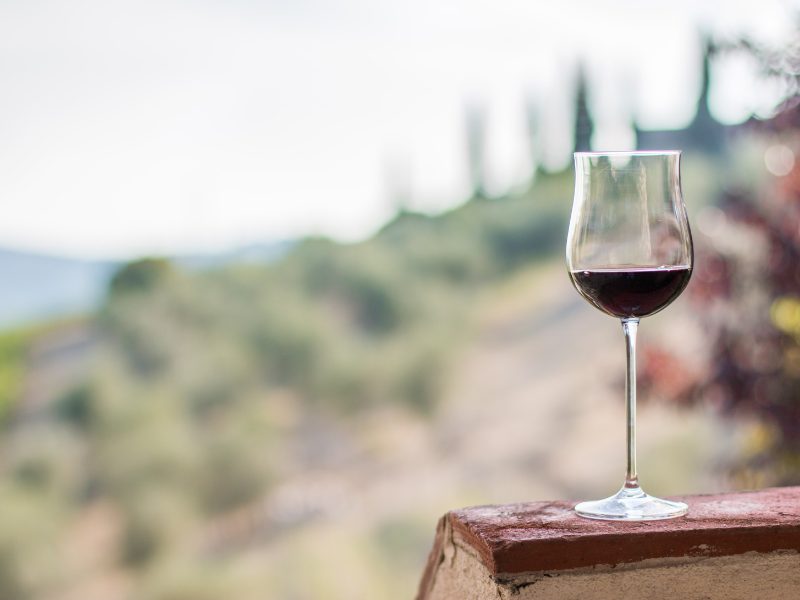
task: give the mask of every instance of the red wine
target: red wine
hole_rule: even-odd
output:
[[[573,284],[583,297],[596,307],[609,315],[621,318],[632,317],[642,317],[656,313],[672,302],[685,288],[691,276],[691,267],[683,266],[671,266],[667,267],[623,267],[603,268],[573,271],[570,274]]]

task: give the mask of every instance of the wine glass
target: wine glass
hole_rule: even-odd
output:
[[[627,422],[627,467],[624,485],[617,494],[603,500],[582,502],[575,507],[577,514],[586,518],[631,521],[673,518],[686,514],[688,508],[685,503],[658,499],[647,494],[639,487],[636,462],[636,336],[639,320],[663,309],[683,291],[691,277],[693,258],[692,240],[680,185],[680,151],[646,151],[640,152],[575,152],[575,191],[566,250],[568,270],[573,284],[579,293],[596,308],[621,320],[627,351],[626,404]]]

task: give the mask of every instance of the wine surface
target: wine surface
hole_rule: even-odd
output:
[[[581,295],[597,308],[608,314],[619,318],[648,316],[662,310],[679,295],[687,285],[691,275],[691,266],[669,266],[667,267],[614,267],[572,271],[570,275],[574,285]]]

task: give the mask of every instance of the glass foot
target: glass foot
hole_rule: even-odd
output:
[[[637,521],[667,519],[683,516],[687,513],[688,507],[686,503],[664,500],[650,496],[639,487],[631,488],[623,487],[617,494],[603,500],[582,502],[575,506],[575,511],[581,517],[604,520]]]

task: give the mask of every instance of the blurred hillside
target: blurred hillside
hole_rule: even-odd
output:
[[[539,173],[530,191],[502,198],[476,198],[438,217],[402,211],[369,241],[342,245],[319,237],[302,241],[273,263],[241,263],[197,272],[163,259],[138,260],[119,269],[111,279],[105,303],[97,315],[9,332],[0,341],[4,359],[0,374],[6,418],[0,496],[7,517],[0,528],[0,598],[99,599],[334,598],[360,597],[365,590],[390,599],[411,595],[436,515],[453,505],[542,497],[584,496],[617,479],[622,444],[596,433],[623,423],[619,398],[623,358],[616,325],[584,304],[570,286],[561,259],[572,191],[572,173]],[[736,436],[722,436],[702,414],[683,416],[654,407],[642,423],[659,422],[641,451],[677,443],[686,448],[653,472],[652,490],[669,484],[689,492],[712,480],[719,451],[734,452]],[[713,195],[718,167],[698,156],[685,168],[686,190],[695,210]],[[582,460],[591,445],[593,460]]]
[[[386,414],[414,423],[437,412],[448,364],[470,333],[473,314],[488,289],[554,254],[562,246],[572,185],[570,173],[539,176],[533,190],[521,196],[473,201],[436,218],[403,211],[370,241],[348,246],[321,239],[305,240],[274,264],[251,263],[200,271],[187,270],[167,260],[150,259],[131,263],[113,275],[105,304],[97,316],[4,334],[6,425],[2,496],[8,517],[0,533],[0,598],[52,598],[73,587],[77,597],[115,597],[85,590],[87,568],[102,580],[110,572],[121,589],[133,589],[137,598],[219,598],[214,592],[196,595],[215,574],[198,568],[230,545],[235,549],[255,534],[267,541],[282,530],[303,525],[332,501],[321,481],[324,499],[276,500],[272,495],[284,484],[329,466],[356,465],[366,469],[375,460],[359,440],[351,440],[353,423],[386,425]],[[238,513],[272,505],[263,533],[237,523]],[[87,540],[89,557],[68,550],[90,535],[109,535],[102,555]],[[386,544],[405,546],[405,527],[388,524]]]

